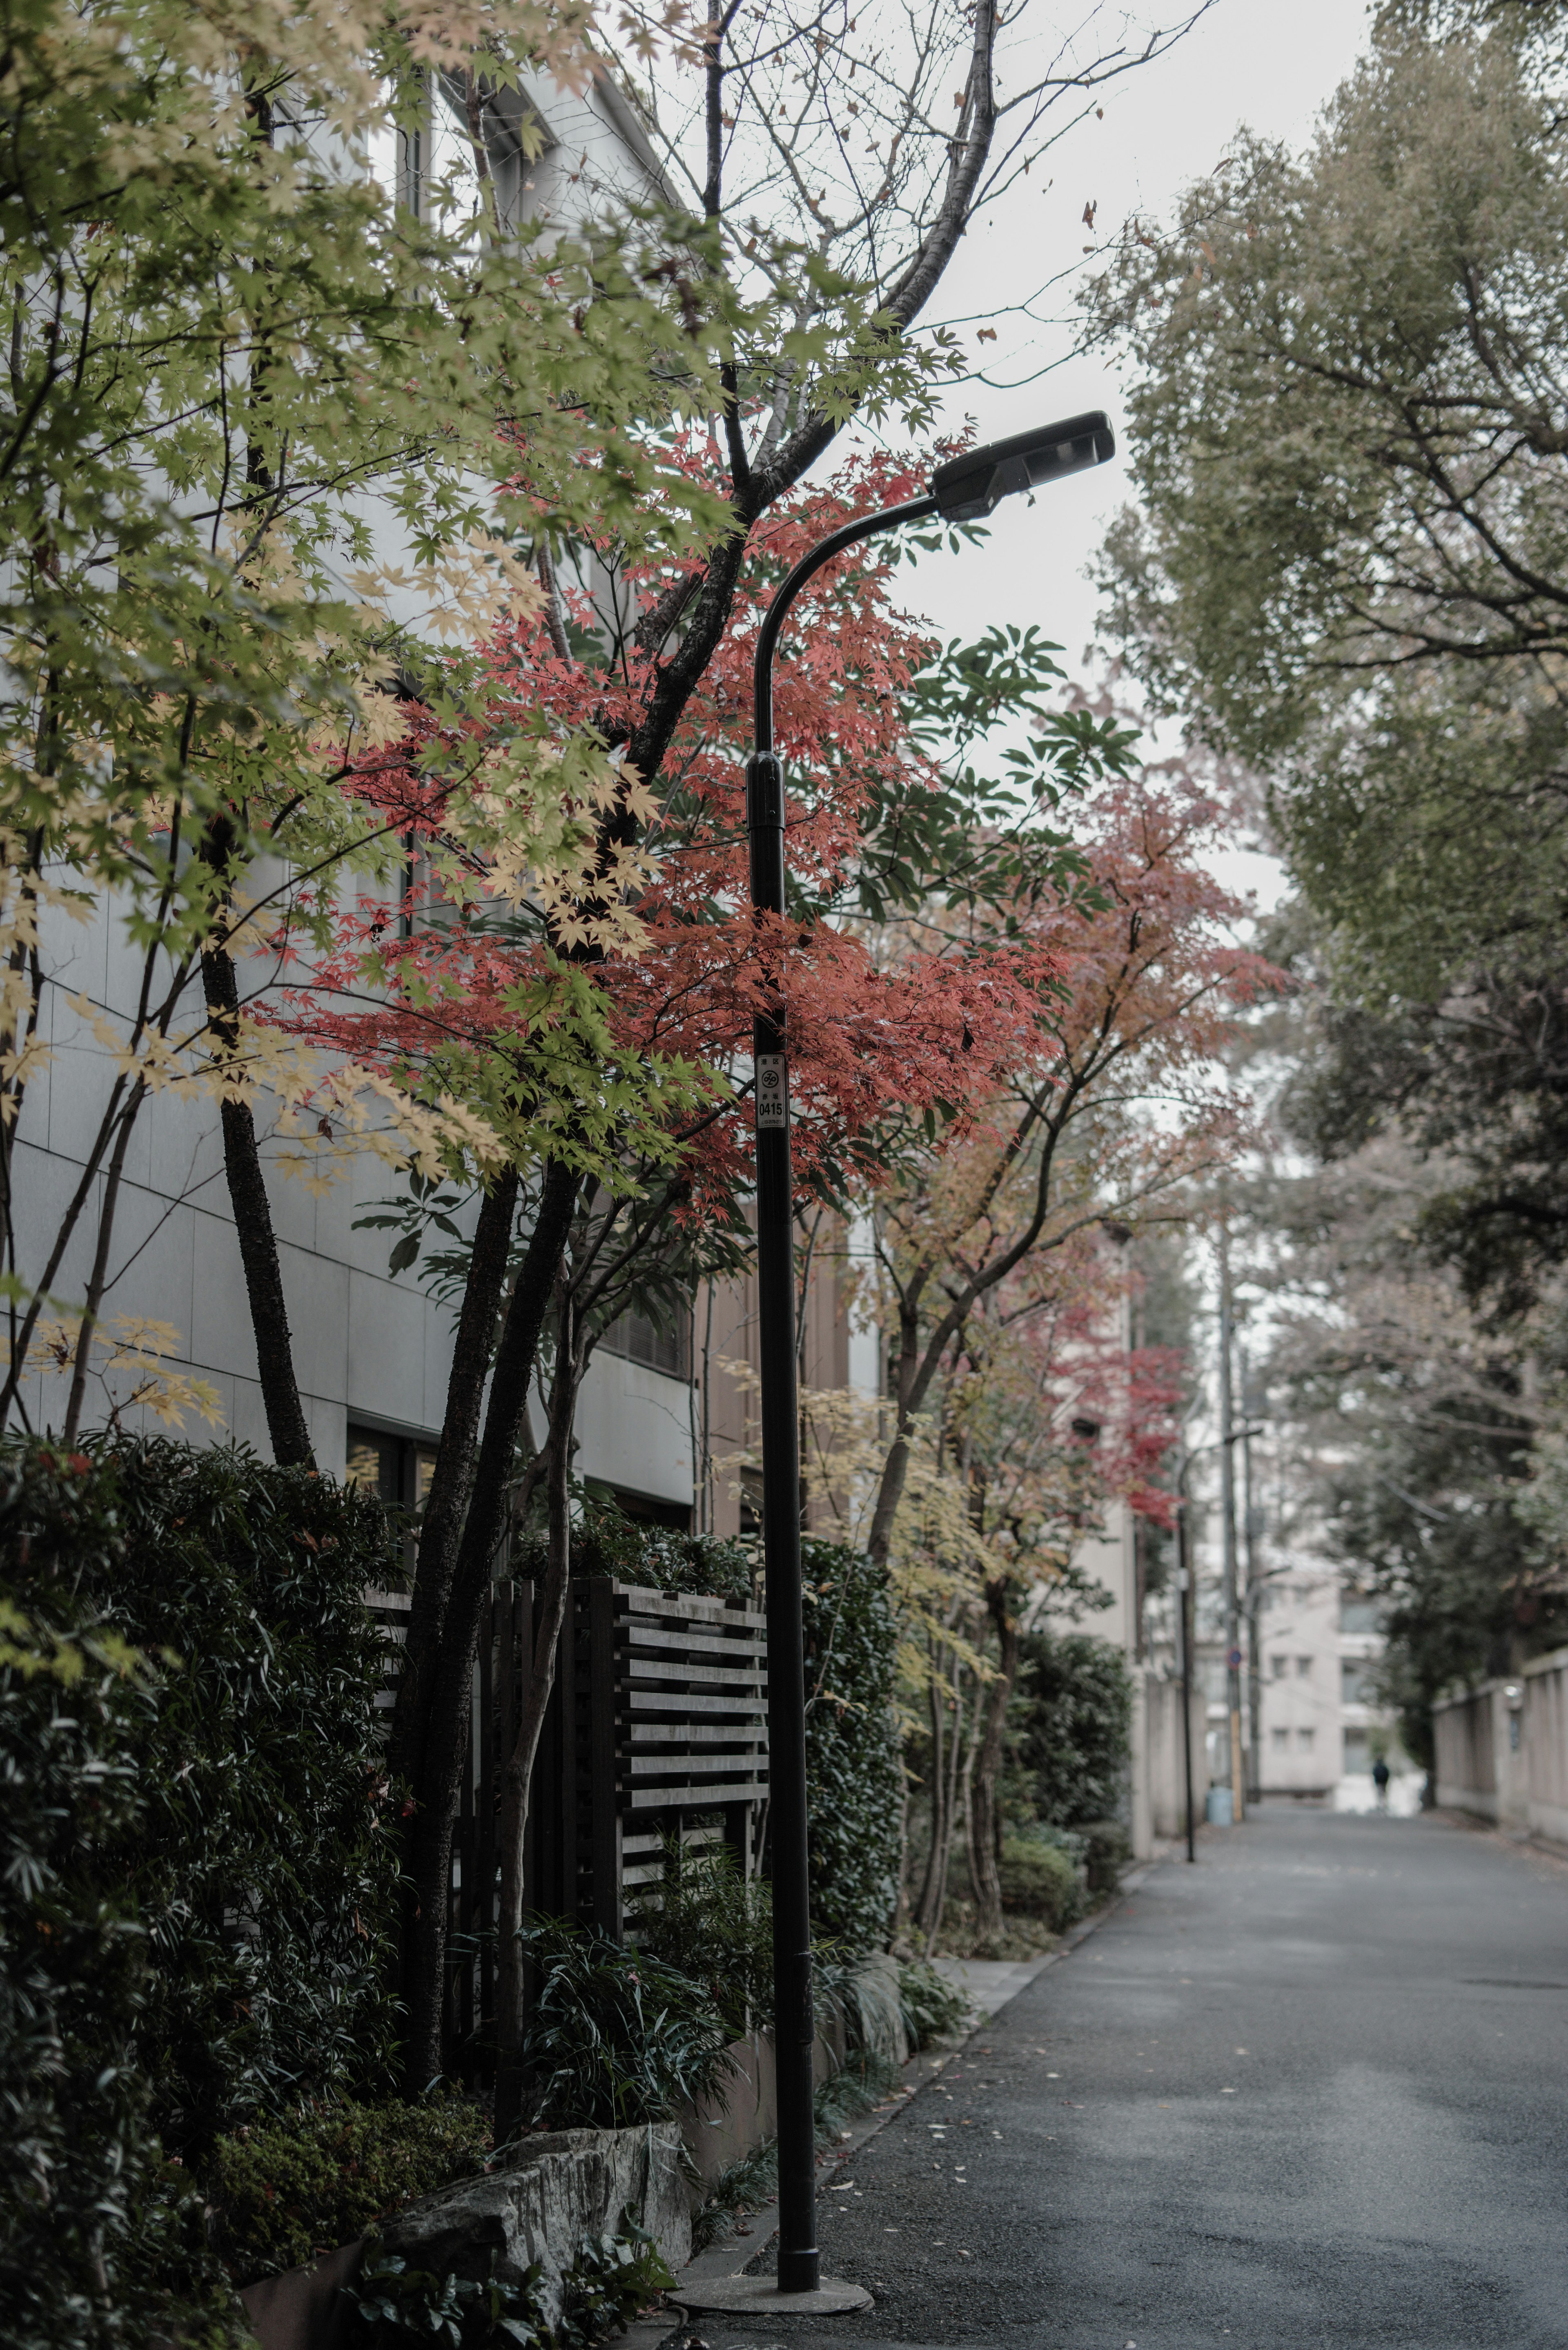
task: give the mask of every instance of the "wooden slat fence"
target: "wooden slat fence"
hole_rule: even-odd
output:
[[[742,1875],[753,1873],[760,1855],[767,1795],[765,1619],[719,1599],[660,1594],[602,1578],[576,1581],[534,1777],[524,1855],[528,1907],[535,1914],[572,1918],[624,1939],[628,1895],[660,1874],[662,1838],[672,1834],[693,1845],[721,1839],[732,1846]],[[494,2000],[494,1939],[499,1865],[496,1840],[501,1778],[516,1734],[534,1646],[539,1594],[530,1581],[495,1583],[481,1636],[471,1698],[471,1740],[454,1842],[450,1902],[446,2035],[449,2070],[477,2085],[491,2078]],[[373,1595],[372,1610],[387,1628],[391,1654],[383,1706],[389,1716],[409,1602],[399,1595]]]

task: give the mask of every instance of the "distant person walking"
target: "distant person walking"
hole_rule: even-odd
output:
[[[1388,1763],[1383,1756],[1379,1755],[1374,1763],[1371,1774],[1376,1787],[1377,1805],[1380,1810],[1387,1810],[1387,1794],[1391,1774]]]

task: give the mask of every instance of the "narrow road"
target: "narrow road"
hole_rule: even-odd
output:
[[[1197,1866],[1167,1863],[1068,1958],[1048,1969],[823,2189],[825,2268],[873,2287],[877,2306],[852,2318],[791,2322],[789,2341],[1041,2345],[1041,2350],[1272,2350],[1568,2345],[1568,1866],[1432,1818],[1401,1821],[1271,1806],[1240,1830],[1205,1835]],[[770,2330],[712,2317],[701,2330],[715,2350]]]

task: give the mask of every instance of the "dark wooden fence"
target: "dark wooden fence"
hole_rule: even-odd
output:
[[[598,1577],[576,1581],[535,1773],[526,1836],[524,1881],[531,1912],[596,1925],[618,1939],[626,1934],[628,1894],[660,1874],[662,1840],[672,1834],[691,1845],[723,1839],[742,1874],[753,1874],[760,1855],[767,1792],[765,1619],[718,1599],[668,1596]],[[446,2035],[449,2069],[477,2084],[492,2074],[500,1782],[516,1734],[532,1660],[538,1595],[530,1581],[495,1583],[482,1631],[471,1698],[470,1751],[454,1842],[450,1902]],[[400,1644],[409,1602],[397,1595],[378,1595],[372,1605],[395,1647]],[[395,1662],[385,1700],[391,1707]]]

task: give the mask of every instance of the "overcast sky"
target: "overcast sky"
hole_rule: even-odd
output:
[[[1366,34],[1366,0],[1221,0],[1168,55],[1110,85],[1104,95],[1105,119],[1076,128],[1054,154],[1051,193],[1041,192],[1038,173],[1005,199],[964,257],[963,309],[973,318],[993,317],[998,341],[986,347],[988,382],[967,384],[953,400],[955,421],[971,412],[982,440],[1091,408],[1106,407],[1116,421],[1118,382],[1103,359],[1071,359],[1068,326],[1037,328],[1004,311],[1026,277],[1032,286],[1072,261],[1088,238],[1080,223],[1085,203],[1096,203],[1101,240],[1109,240],[1130,213],[1168,212],[1179,189],[1217,164],[1239,122],[1298,146],[1309,139],[1315,116],[1354,63]],[[975,634],[993,620],[1033,621],[1065,648],[1074,667],[1094,633],[1096,595],[1082,575],[1110,519],[1130,494],[1120,462],[1054,487],[1032,508],[1014,499],[999,509],[984,552],[923,559],[904,592],[946,633]],[[1067,318],[1071,293],[1065,287],[1050,307]]]

